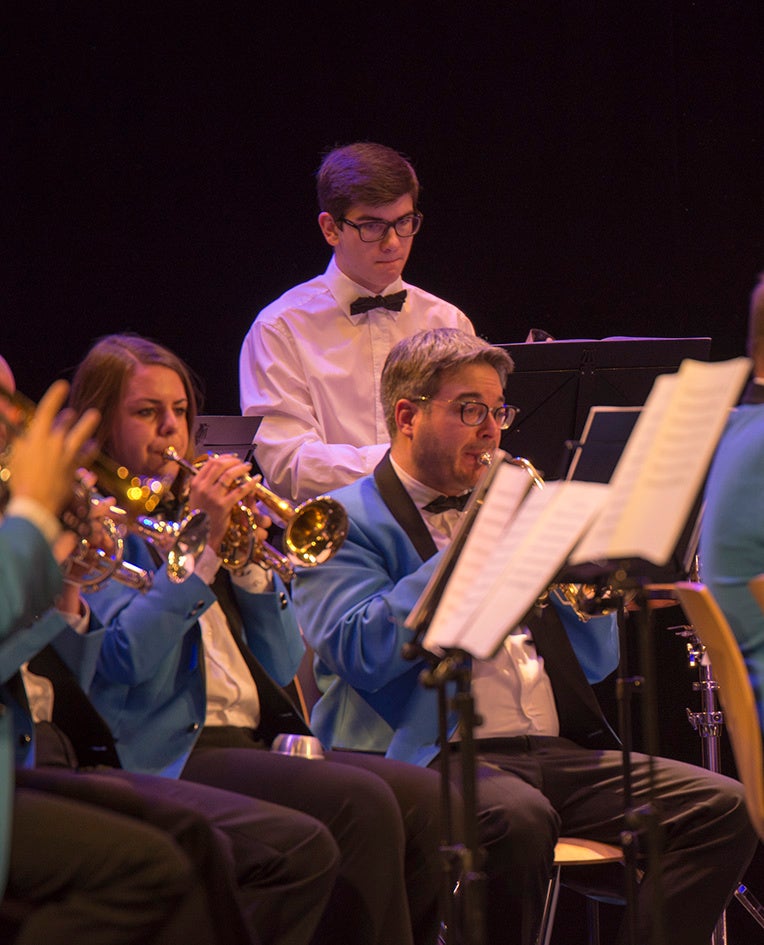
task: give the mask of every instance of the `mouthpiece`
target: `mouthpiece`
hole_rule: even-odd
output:
[[[493,453],[490,451],[486,451],[481,453],[478,459],[481,464],[487,467],[491,467],[493,457]]]

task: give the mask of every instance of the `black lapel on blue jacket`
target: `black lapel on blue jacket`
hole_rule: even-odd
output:
[[[268,674],[251,652],[244,639],[242,618],[233,591],[228,571],[220,567],[212,585],[213,590],[227,619],[232,635],[257,687],[261,716],[258,732],[268,741],[272,741],[275,736],[282,733],[290,733],[308,735],[312,734],[304,719],[287,694]]]
[[[746,388],[740,402],[746,404],[760,404],[764,403],[764,385],[755,383],[751,381]]]
[[[437,551],[436,545],[425,524],[420,512],[399,480],[390,461],[389,450],[374,470],[374,477],[381,495],[391,513],[410,539],[423,561],[433,556]]]
[[[120,767],[113,737],[108,726],[81,688],[74,674],[52,645],[48,643],[29,663],[29,668],[33,673],[48,678],[54,686],[53,722],[68,738],[73,745],[80,767],[106,766]],[[37,756],[40,764],[46,763],[40,750]]]
[[[534,609],[526,621],[531,631],[537,651],[544,661],[544,667],[551,681],[560,723],[560,736],[569,738],[585,747],[613,749],[619,747],[619,741],[607,722],[578,661],[562,622],[554,607],[549,604],[540,610]]]

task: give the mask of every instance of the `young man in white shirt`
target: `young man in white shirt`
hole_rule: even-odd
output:
[[[291,289],[260,312],[245,338],[240,355],[240,393],[242,414],[264,417],[256,437],[256,460],[272,488],[284,497],[298,502],[351,482],[372,471],[389,447],[389,436],[380,406],[380,376],[387,353],[398,341],[426,328],[451,327],[474,334],[472,323],[458,308],[402,280],[402,273],[423,218],[417,208],[419,183],[412,165],[399,152],[380,144],[364,142],[338,147],[326,155],[317,174],[318,224],[334,254],[325,273]]]

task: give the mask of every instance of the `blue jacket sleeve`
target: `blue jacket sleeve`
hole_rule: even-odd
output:
[[[298,571],[293,590],[297,616],[307,641],[316,651],[327,670],[339,676],[352,687],[367,692],[374,692],[411,673],[413,664],[402,656],[403,645],[411,641],[411,633],[403,625],[440,559],[438,554],[423,564],[409,540],[390,516],[370,478],[338,492],[338,498],[347,506],[350,522],[348,536],[336,555],[315,569]]]
[[[32,523],[21,517],[8,517],[0,525],[0,639],[38,619],[52,604],[61,587],[62,577],[60,570],[43,535]]]
[[[178,584],[169,580],[164,564],[155,574],[151,588],[146,592],[137,591],[111,580],[100,590],[86,596],[92,612],[104,629],[97,668],[101,684],[105,682],[126,686],[135,686],[152,679],[160,666],[181,644],[186,633],[197,624],[199,617],[216,600],[213,591],[200,579],[192,574],[185,582]],[[127,540],[126,558],[138,566],[153,570],[154,564],[142,541],[131,534]]]
[[[575,612],[571,604],[563,601],[554,592],[550,598],[562,621],[572,646],[587,679],[592,684],[604,679],[617,668],[619,660],[619,641],[616,613],[592,617],[583,621]]]
[[[287,685],[294,678],[305,649],[293,606],[285,587],[278,576],[274,576],[274,590],[270,592],[249,594],[233,582],[234,592],[242,618],[246,644],[267,673],[281,686]]]

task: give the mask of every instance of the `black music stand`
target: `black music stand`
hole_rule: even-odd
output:
[[[642,560],[585,566],[568,570],[561,578],[564,582],[593,581],[609,587],[616,597],[620,655],[616,683],[618,730],[622,748],[624,785],[624,827],[621,838],[626,868],[626,902],[630,941],[634,945],[637,872],[640,834],[647,836],[646,852],[651,870],[656,878],[656,905],[653,916],[655,943],[665,943],[665,921],[660,898],[660,857],[661,841],[653,800],[652,757],[657,754],[658,724],[655,709],[652,633],[649,605],[644,588],[648,581],[674,581],[686,578],[690,570],[676,570],[685,559],[686,550],[681,547],[687,533],[694,535],[697,546],[697,531],[687,526],[667,568],[657,568],[653,563]],[[639,416],[641,408],[591,407],[580,438],[576,444],[566,478],[572,480],[608,483]],[[639,808],[634,808],[632,786],[632,696],[638,692],[643,695],[642,710],[647,755],[651,766],[648,803]],[[638,604],[641,673],[634,675],[629,670],[627,628],[626,597],[632,597]],[[595,609],[599,601],[595,598],[590,604]]]
[[[580,439],[573,445],[572,456],[565,478],[569,480],[605,483],[609,482],[635,425],[641,413],[641,407],[591,406]],[[631,563],[630,570],[637,571],[642,578],[656,584],[687,580],[692,572],[697,551],[702,510],[703,490],[701,486],[686,524],[667,565],[659,567],[641,558]]]
[[[471,657],[463,650],[452,648],[438,656],[424,649],[422,645],[441,598],[450,579],[486,493],[500,466],[495,457],[492,465],[486,469],[474,489],[455,534],[417,605],[407,619],[406,625],[414,634],[403,650],[404,657],[411,660],[424,659],[430,667],[420,673],[420,685],[437,690],[440,744],[444,747],[440,772],[441,798],[441,846],[443,887],[442,894],[447,938],[438,940],[445,945],[488,945],[485,939],[485,876],[482,870],[483,853],[478,840],[474,728],[478,723],[471,688]],[[454,706],[458,715],[461,740],[462,797],[464,820],[464,842],[459,844],[454,837],[451,801],[448,712],[448,687],[455,687]],[[454,902],[454,885],[459,880],[459,910]]]
[[[254,462],[254,438],[262,419],[262,417],[226,415],[202,415],[197,417],[194,430],[194,441],[199,452],[222,453],[236,453],[244,462]]]
[[[561,579],[567,582],[600,581],[615,589],[618,597],[618,623],[621,659],[617,673],[616,689],[618,710],[618,727],[623,751],[625,828],[623,832],[623,843],[627,872],[627,902],[632,940],[634,934],[632,921],[636,894],[637,853],[640,833],[647,837],[646,853],[653,876],[660,878],[661,838],[652,796],[653,785],[652,760],[658,750],[657,698],[655,687],[653,629],[650,608],[650,585],[671,584],[691,576],[697,552],[703,489],[701,485],[684,527],[666,564],[661,566],[640,558],[575,567],[568,570]],[[575,446],[566,479],[608,483],[639,416],[642,408],[592,406],[580,437]],[[642,695],[642,715],[646,753],[651,764],[648,802],[637,809],[633,804],[631,769],[632,737],[631,699],[637,691]],[[638,604],[638,631],[640,674],[634,675],[628,671],[625,596],[633,594]],[[658,901],[654,915],[654,934],[656,942],[666,942],[665,917]]]
[[[675,373],[685,357],[704,362],[710,358],[711,338],[614,338],[601,340],[577,340],[498,345],[511,355],[516,366],[505,385],[505,401],[520,407],[520,413],[512,428],[503,434],[501,447],[513,455],[527,457],[542,473],[547,480],[564,478],[570,459],[570,446],[580,440],[590,409],[595,406],[642,406],[659,374]]]

